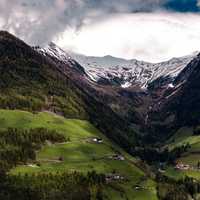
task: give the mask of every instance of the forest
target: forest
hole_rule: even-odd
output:
[[[57,198],[61,200],[68,199],[86,200],[87,199],[102,199],[101,189],[105,181],[105,174],[97,174],[95,171],[89,172],[85,175],[77,172],[69,173],[66,172],[62,173],[54,173],[28,174],[20,175],[22,174],[14,175],[9,173],[9,170],[19,164],[23,164],[25,165],[30,161],[34,162],[36,158],[36,150],[38,150],[48,141],[52,143],[58,143],[65,142],[69,141],[69,138],[65,138],[62,134],[60,134],[55,131],[50,131],[44,128],[38,128],[27,130],[22,130],[10,128],[0,132],[0,173],[1,177],[0,182],[0,199],[6,200],[10,200],[14,199],[19,200],[52,200]]]

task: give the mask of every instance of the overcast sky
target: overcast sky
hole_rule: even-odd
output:
[[[51,41],[53,41],[63,48],[69,50],[88,55],[99,56],[110,55],[129,59],[133,58],[153,62],[158,62],[174,57],[182,56],[200,50],[200,1],[196,0],[0,0],[0,28],[15,34],[31,45],[46,45]]]

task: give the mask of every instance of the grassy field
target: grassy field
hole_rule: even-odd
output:
[[[39,128],[43,127],[51,130],[55,130],[70,139],[69,142],[60,144],[46,144],[37,154],[37,160],[41,166],[37,166],[32,163],[24,166],[19,166],[11,170],[12,174],[23,173],[53,172],[62,171],[79,171],[85,173],[92,170],[95,170],[106,174],[114,172],[122,176],[126,179],[122,181],[116,181],[106,186],[105,190],[105,199],[116,200],[130,199],[145,200],[157,200],[156,189],[156,185],[152,180],[145,178],[145,174],[142,170],[135,166],[136,159],[123,151],[123,150],[113,143],[88,122],[81,120],[66,119],[51,113],[46,112],[34,114],[28,112],[16,111],[0,110],[0,130],[6,129],[9,127],[22,129]],[[123,155],[125,159],[124,161],[110,159],[110,156],[119,153]],[[104,141],[100,144],[91,141],[91,138],[100,138]],[[59,158],[63,158],[60,162]],[[139,185],[139,189],[135,187]]]
[[[190,127],[184,127],[180,129],[167,141],[167,146],[171,149],[175,148],[175,147],[183,145],[188,143],[192,145],[197,144],[195,143],[200,143],[200,136],[193,136],[193,129]]]
[[[172,149],[179,146],[184,145],[188,143],[191,145],[191,148],[178,159],[177,162],[178,162],[188,165],[192,168],[194,168],[195,169],[185,170],[175,170],[173,167],[169,167],[166,171],[166,175],[167,175],[176,179],[182,178],[183,177],[187,175],[195,178],[200,179],[200,170],[196,170],[197,164],[200,160],[200,136],[197,136],[193,135],[193,128],[191,127],[184,127],[180,129],[179,129],[173,137],[167,142],[167,147],[168,145],[169,149]]]
[[[174,169],[174,167],[168,167],[165,173],[165,175],[175,179],[178,180],[184,178],[186,176],[195,178],[199,180],[200,180],[200,171],[192,170],[184,170],[182,171]]]

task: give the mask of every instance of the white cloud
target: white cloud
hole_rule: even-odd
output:
[[[174,13],[167,13],[160,9],[165,9],[165,3],[169,0],[89,0],[31,0],[27,1],[23,0],[0,0],[0,28],[7,30],[24,40],[31,45],[44,45],[58,37],[58,44],[67,49],[77,50],[75,51],[89,55],[98,55],[100,56],[108,54],[115,56],[127,58],[135,58],[155,62],[165,60],[174,56],[180,56],[191,53],[193,51],[200,50],[200,18],[198,14],[190,14],[184,13],[180,14]],[[140,13],[145,11],[150,13]],[[184,0],[178,1],[183,3]]]
[[[98,19],[104,17],[109,13],[127,13],[137,11],[152,11],[152,12],[160,6],[159,0],[108,0],[110,1],[104,0],[27,0],[0,0],[0,29],[8,30],[19,37],[23,39],[30,44],[45,44],[50,41],[56,36],[63,32],[67,27],[73,27],[79,29],[83,24],[85,19],[91,17]]]
[[[147,13],[111,15],[108,17],[101,20],[92,22],[91,20],[86,20],[84,25],[78,33],[75,29],[67,29],[56,41],[61,47],[75,51],[87,55],[99,56],[110,55],[130,59],[134,58],[152,62],[157,62],[166,60],[172,57],[177,57],[189,54],[200,49],[200,15],[196,14],[182,14],[161,12],[163,13]]]

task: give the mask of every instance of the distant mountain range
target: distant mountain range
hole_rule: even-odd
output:
[[[99,83],[97,84],[108,85],[120,86],[123,88],[128,88],[136,85],[144,89],[145,89],[154,81],[161,78],[168,79],[169,86],[172,86],[172,82],[187,65],[199,52],[195,52],[191,55],[186,56],[178,58],[173,58],[168,61],[159,63],[151,63],[135,60],[137,59],[127,60],[110,56],[98,57],[86,56],[64,51],[55,44],[51,43],[45,48],[40,48],[40,52],[46,53],[51,55],[67,63],[72,59],[78,62],[84,69],[88,76],[90,80]]]
[[[82,77],[87,83],[85,87],[96,98],[104,104],[108,105],[115,113],[129,122],[147,128],[146,132],[156,135],[155,139],[159,137],[164,138],[171,133],[171,130],[177,127],[193,123],[198,124],[200,121],[195,117],[199,115],[200,107],[198,104],[198,92],[200,89],[193,88],[196,84],[198,79],[193,80],[199,73],[195,74],[195,73],[199,67],[199,55],[197,51],[190,55],[178,58],[173,58],[168,61],[159,63],[150,63],[134,59],[130,60],[127,60],[110,56],[98,57],[94,57],[81,55],[70,52],[66,52],[53,43],[51,43],[45,48],[36,48],[38,52],[44,55],[49,55],[72,67],[76,66],[77,69],[82,72]],[[163,131],[163,137],[158,136]],[[191,94],[191,98],[187,95]],[[187,85],[191,83],[190,87]]]

